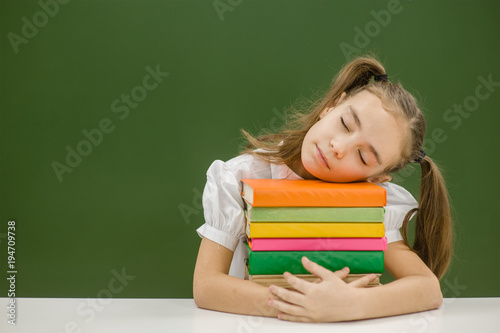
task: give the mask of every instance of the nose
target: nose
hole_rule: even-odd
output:
[[[333,140],[329,142],[332,149],[333,154],[336,158],[340,159],[344,157],[346,148],[344,144],[338,141],[335,141]]]

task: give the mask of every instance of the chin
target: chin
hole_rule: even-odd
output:
[[[330,175],[326,175],[323,173],[319,171],[312,169],[313,168],[309,169],[306,168],[307,171],[316,179],[318,179],[329,182],[337,182],[339,181],[332,179],[335,178]]]
[[[340,175],[330,175],[319,172],[313,173],[315,172],[310,172],[312,175],[318,179],[328,182],[341,183],[345,183],[361,181],[360,179],[357,179],[353,177],[349,177]]]
[[[302,178],[306,179],[315,178],[321,179],[321,172],[318,171],[314,166],[315,166],[314,163],[309,164],[307,161],[302,161],[304,170],[310,175],[305,175],[307,176]]]

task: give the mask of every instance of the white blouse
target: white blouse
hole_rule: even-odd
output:
[[[264,179],[303,179],[294,172],[285,164],[275,164],[264,161],[256,156],[249,154],[244,154],[225,162],[217,160],[212,163],[207,172],[207,182],[205,186],[202,199],[204,211],[205,223],[197,229],[198,236],[212,240],[234,252],[229,275],[244,279],[244,259],[248,257],[248,252],[242,241],[246,240],[245,227],[244,204],[241,194],[242,189],[241,180],[245,178]],[[389,182],[379,184],[386,189],[387,197],[387,204],[384,219],[385,233],[388,243],[403,239],[400,230],[404,217],[409,210],[418,207],[418,203],[410,193],[400,186]]]

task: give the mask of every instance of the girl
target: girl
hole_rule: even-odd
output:
[[[195,301],[198,307],[234,313],[278,317],[279,319],[295,321],[343,321],[403,314],[437,308],[443,303],[439,281],[448,267],[452,251],[451,215],[445,186],[439,169],[421,149],[425,132],[425,120],[413,96],[398,84],[389,82],[383,66],[372,57],[360,57],[347,64],[337,75],[325,96],[314,103],[307,113],[296,112],[290,123],[279,133],[254,137],[242,130],[250,144],[242,154],[226,162],[216,161],[209,167],[203,198],[205,222],[197,231],[202,239],[194,272],[193,291]],[[315,283],[306,282],[288,273],[283,274],[296,291],[275,286],[265,287],[243,279],[245,251],[243,244],[245,233],[244,204],[240,196],[242,178],[318,179],[331,182],[369,181],[384,187],[387,193],[387,203],[384,223],[389,244],[385,253],[385,268],[396,280],[375,288],[362,288],[375,278],[371,274],[348,284],[343,281],[349,272],[348,268],[332,272],[303,257],[301,262],[307,270],[319,278]],[[419,204],[404,188],[389,182],[392,174],[412,162],[420,164],[422,173]],[[408,222],[417,210],[414,245],[411,249],[406,234]]]

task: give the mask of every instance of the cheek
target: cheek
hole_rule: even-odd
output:
[[[337,182],[352,182],[356,181],[365,180],[369,176],[367,172],[351,162],[346,160],[338,164],[333,170],[330,181]]]
[[[306,134],[305,139],[307,138],[311,140],[312,140],[324,137],[327,133],[331,132],[332,126],[331,122],[328,122],[326,118],[323,118],[315,123],[308,131]]]
[[[351,169],[346,169],[341,175],[344,179],[344,181],[358,181],[366,178],[365,175],[357,170]]]

